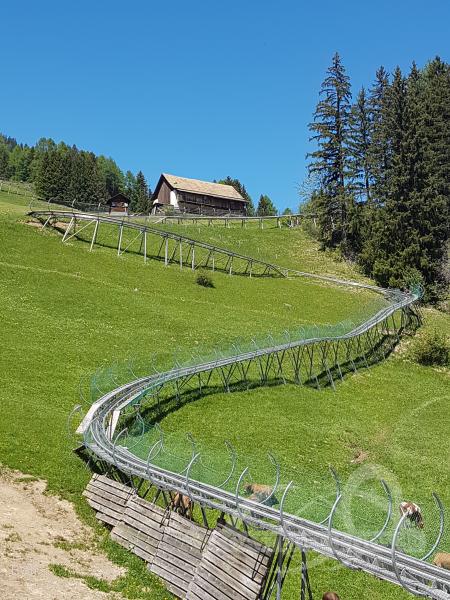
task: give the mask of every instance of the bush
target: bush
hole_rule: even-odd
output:
[[[410,358],[421,365],[432,366],[445,366],[449,364],[450,360],[450,343],[446,336],[435,330],[432,332],[428,332],[421,336],[418,336],[413,343],[410,353]]]
[[[199,273],[196,278],[196,283],[201,286],[208,288],[213,288],[215,287],[214,283],[212,279],[209,275],[203,273]]]

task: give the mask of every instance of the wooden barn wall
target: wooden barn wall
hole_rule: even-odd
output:
[[[160,189],[158,193],[158,202],[164,204],[170,204],[170,193],[171,189],[165,181],[163,181],[161,185]]]
[[[201,206],[203,214],[214,214],[215,209],[220,212],[230,211],[244,215],[245,213],[245,203],[230,199],[218,197],[202,195],[197,195],[190,192],[178,192],[178,196],[179,206],[181,210],[185,209],[187,211],[194,209],[196,212]]]

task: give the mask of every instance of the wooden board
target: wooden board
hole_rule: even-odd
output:
[[[186,596],[186,600],[257,600],[262,590],[270,567],[273,554],[273,550],[250,538],[231,527],[220,525],[212,532],[194,576],[189,586]]]
[[[210,531],[203,527],[175,513],[171,512],[165,527],[164,532],[152,563],[149,569],[164,580],[169,590],[180,598],[185,598],[189,586],[195,574],[196,569],[201,560],[203,551],[209,538]]]
[[[167,513],[161,508],[135,495],[130,497],[126,505],[121,519],[114,527],[111,532],[111,538],[147,562],[152,563],[163,534],[167,520]]]
[[[133,489],[121,483],[111,479],[103,475],[94,474],[83,493],[91,507],[96,511],[96,515],[99,520],[110,525],[115,526],[121,519],[126,505],[128,501],[135,493]]]

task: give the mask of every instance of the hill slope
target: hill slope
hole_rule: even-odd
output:
[[[214,273],[215,290],[198,287],[192,272],[150,261],[145,266],[139,257],[127,254],[119,260],[109,248],[97,248],[90,254],[85,243],[76,240],[63,247],[57,234],[25,224],[26,201],[0,194],[0,261],[3,321],[4,328],[0,394],[4,415],[0,423],[0,460],[7,465],[48,479],[50,488],[73,500],[91,524],[94,519],[79,495],[89,475],[72,453],[66,432],[67,413],[78,401],[77,390],[80,377],[90,375],[98,366],[134,356],[141,360],[158,352],[161,364],[170,365],[178,347],[207,349],[228,344],[238,337],[247,339],[271,330],[280,331],[295,324],[335,322],[373,310],[373,297],[367,292],[317,285],[305,280],[251,279]],[[286,386],[208,397],[168,416],[163,426],[169,431],[191,431],[213,455],[220,452],[224,439],[232,439],[244,459],[256,464],[265,451],[271,449],[290,470],[297,473],[299,481],[315,478],[320,482],[329,461],[346,477],[370,474],[369,464],[383,465],[383,476],[398,483],[399,493],[422,502],[434,488],[450,506],[447,465],[435,457],[450,455],[450,436],[444,434],[449,377],[448,371],[420,367],[407,362],[399,352],[386,362],[348,379],[334,392]],[[294,268],[358,277],[349,266],[319,252],[301,230],[229,230],[179,226],[181,232]],[[364,588],[374,598],[406,598],[404,592],[343,570],[330,571],[330,563],[318,563],[310,575],[317,591],[334,586],[344,598],[359,598]],[[109,554],[132,569],[122,585],[128,597],[157,598],[166,595],[134,559],[109,541],[100,528],[96,527]],[[430,322],[450,331],[448,317],[429,311]],[[299,578],[294,570],[291,590]]]

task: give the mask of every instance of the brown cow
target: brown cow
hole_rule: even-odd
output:
[[[340,600],[340,597],[334,592],[327,592],[323,595],[322,600]]]
[[[433,564],[441,568],[445,569],[450,570],[450,553],[442,552],[436,554],[433,560]]]
[[[420,507],[416,504],[410,501],[400,502],[400,512],[401,516],[406,515],[406,518],[410,520],[412,524],[416,525],[418,528],[423,529],[424,523]]]
[[[181,494],[182,493],[177,492],[171,501],[170,508],[174,511],[183,516],[189,519],[192,519],[192,508],[193,510],[192,502],[189,497]]]

